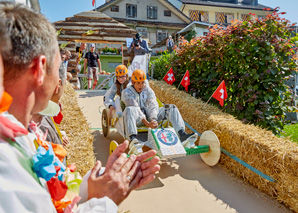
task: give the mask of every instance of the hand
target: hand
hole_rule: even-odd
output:
[[[151,120],[151,122],[149,122],[149,126],[147,126],[153,129],[157,128],[158,124],[156,120]]]
[[[150,150],[150,151],[140,154],[136,156],[136,161],[141,163],[140,168],[137,174],[131,183],[131,190],[139,188],[149,183],[155,179],[155,173],[159,171],[160,169],[160,165],[158,165],[158,163],[160,159],[156,155],[156,151],[154,150]],[[128,146],[128,142],[126,139],[124,142],[115,149],[113,153],[109,158],[106,166],[106,170],[110,168],[113,163],[117,158],[119,156],[123,153]],[[150,158],[152,158],[152,159],[148,161],[144,161]]]
[[[100,161],[98,161],[93,169],[92,168],[91,174],[88,180],[88,200],[92,198],[100,198],[106,196],[113,200],[117,206],[128,196],[131,191],[139,185],[147,182],[151,179],[149,174],[152,170],[151,168],[152,163],[148,166],[151,166],[150,168],[146,167],[146,165],[143,166],[144,170],[144,175],[148,176],[145,180],[141,181],[143,173],[140,169],[140,165],[139,161],[136,161],[136,155],[131,155],[127,160],[127,156],[124,152],[128,146],[128,141],[126,140],[114,150],[114,152],[109,156],[105,171],[103,175],[96,177],[102,165]],[[128,179],[128,175],[132,179],[130,180]]]
[[[139,49],[140,49],[140,46],[134,48]]]
[[[109,109],[109,117],[112,117],[112,114],[115,109],[115,107],[114,106],[110,106]]]

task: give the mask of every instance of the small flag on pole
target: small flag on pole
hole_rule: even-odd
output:
[[[172,85],[175,81],[175,77],[173,71],[173,70],[171,67],[170,69],[166,74],[163,79],[164,80],[169,84]]]
[[[186,88],[185,89],[188,93],[188,86],[190,85],[189,72],[188,70],[187,70],[181,82],[181,85]]]
[[[92,6],[95,6],[95,1],[97,0],[92,0]]]
[[[220,105],[223,106],[224,104],[224,100],[226,100],[228,96],[227,95],[226,86],[225,88],[225,83],[223,80],[221,83],[213,94],[212,97],[219,101]]]

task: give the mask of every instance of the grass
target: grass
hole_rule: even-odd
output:
[[[294,142],[298,144],[298,123],[294,124],[290,124],[285,126],[284,129],[284,133],[281,134],[281,136],[285,137]]]

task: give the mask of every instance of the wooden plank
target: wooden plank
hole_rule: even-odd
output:
[[[125,25],[124,25],[120,23],[112,23],[94,22],[88,22],[90,23],[84,22],[56,22],[54,23],[56,30],[58,27],[58,29],[62,28],[66,26],[82,26],[99,27],[116,28],[118,28],[131,29]]]
[[[123,32],[132,33],[132,34],[136,33],[136,31],[132,29],[128,28],[111,28],[103,27],[85,26],[60,26],[55,28],[59,30],[62,28],[61,32],[66,31],[85,31],[85,32],[89,30],[97,31],[110,32],[118,32],[116,33]]]
[[[132,37],[135,35],[131,33],[117,33],[105,32],[97,31],[91,35],[85,35],[83,34],[87,32],[85,31],[65,31],[58,36],[60,37],[62,35],[69,35],[86,36],[91,36],[108,37],[112,37],[127,38]]]
[[[79,13],[74,15],[74,17],[79,17],[86,18],[84,17],[90,18],[103,20],[104,19],[108,20],[112,20],[114,19],[110,17],[103,13],[96,11],[84,11],[86,12]]]
[[[68,39],[72,41],[74,41],[78,39],[85,40],[102,40],[114,42],[126,42],[126,38],[118,37],[108,37],[96,36],[90,35],[92,36],[86,36],[70,35],[59,35],[58,39],[61,40],[64,38],[64,39]]]

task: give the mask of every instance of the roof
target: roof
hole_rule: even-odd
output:
[[[233,3],[214,2],[210,1],[192,0],[179,0],[184,4],[191,4],[207,6],[220,7],[236,8],[241,9],[249,9],[258,10],[262,10],[265,8],[269,8],[272,10],[274,9],[267,6],[259,4],[257,5],[251,5],[240,3],[237,4]]]
[[[158,1],[174,13],[184,21],[187,23],[190,23],[191,21],[189,17],[187,16],[176,7],[173,4],[167,0],[156,0]],[[111,0],[107,2],[96,8],[95,10],[98,11],[102,12],[105,9],[112,5],[121,1],[123,0]]]
[[[209,26],[213,26],[214,25],[209,23],[197,21],[193,21],[193,22],[178,32],[176,33],[179,34],[190,31],[191,30],[193,25],[195,25],[198,26],[196,25],[202,26],[206,28],[211,27]]]
[[[58,21],[53,23],[56,29],[58,30],[62,28],[60,35],[58,37],[58,41],[75,41],[86,42],[109,43],[115,43],[122,44],[126,42],[126,38],[132,37],[135,35],[136,31],[132,29],[110,17],[100,12],[94,11],[89,11],[76,14],[72,17],[66,18],[65,21]],[[92,32],[87,36],[87,31]]]
[[[187,26],[189,24],[185,23],[178,23],[160,22],[155,21],[139,20],[133,19],[119,18],[115,18],[114,16],[114,19],[121,23],[123,23],[127,25],[133,25],[144,26],[151,27],[153,26],[162,28],[173,29],[181,29]]]

